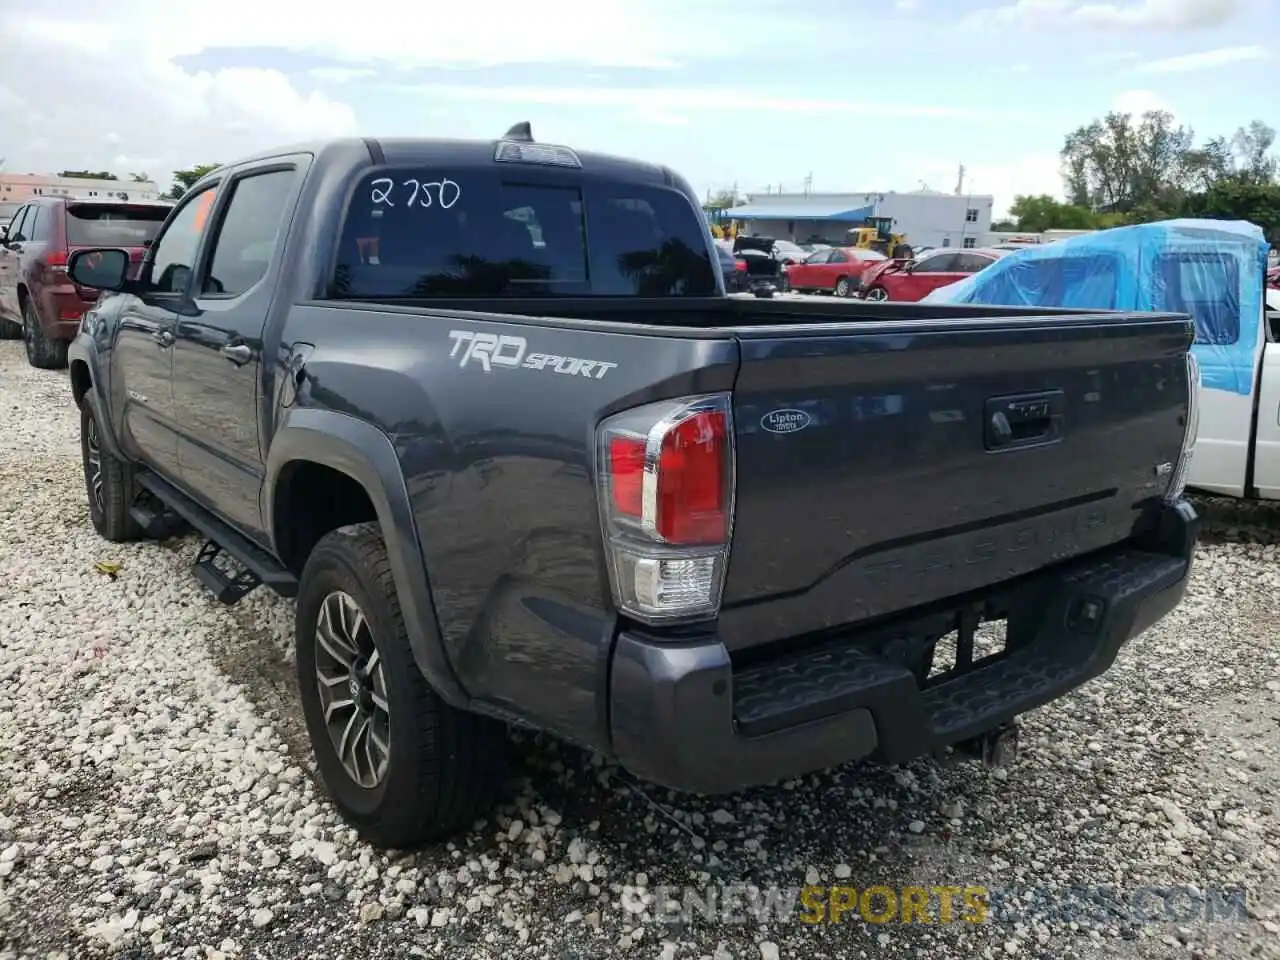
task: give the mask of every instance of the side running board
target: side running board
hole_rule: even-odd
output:
[[[140,471],[137,476],[137,482],[170,510],[206,537],[208,541],[201,549],[193,565],[193,574],[221,602],[228,605],[236,603],[259,585],[265,585],[281,596],[296,597],[298,586],[296,577],[272,556],[168,482],[150,471]],[[224,554],[242,570],[228,571],[215,564],[214,560]]]

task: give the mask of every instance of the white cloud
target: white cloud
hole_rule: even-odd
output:
[[[1149,61],[1136,66],[1132,72],[1146,74],[1164,74],[1190,72],[1226,66],[1237,63],[1267,59],[1271,53],[1264,47],[1256,45],[1243,45],[1215,49],[1206,51]]]
[[[592,66],[669,68],[684,60],[736,54],[751,48],[771,48],[806,39],[812,43],[823,38],[820,22],[744,0],[707,0],[691,5],[678,0],[593,0],[585,13],[581,0],[485,0],[444,7],[415,0],[367,0],[354,6],[347,0],[311,0],[302,16],[294,4],[253,0],[222,0],[214,17],[201,5],[163,0],[139,0],[96,6],[84,0],[64,0],[55,6],[43,5],[38,13],[20,15],[29,34],[73,36],[83,43],[126,41],[174,57],[227,48],[265,47],[317,55],[360,67],[406,68],[424,66],[553,63]],[[732,39],[707,43],[728,18],[750,23],[750,30],[736,31]]]
[[[0,126],[7,144],[7,169],[23,172],[46,172],[69,168],[111,169],[120,175],[143,170],[166,187],[171,170],[199,163],[229,160],[267,147],[315,137],[349,134],[357,128],[352,107],[319,93],[298,91],[280,71],[248,68],[187,72],[144,43],[123,48],[86,30],[72,30],[65,36],[50,36],[12,13],[8,28],[0,37],[0,62],[4,62],[7,88],[0,88]]]
[[[996,162],[966,164],[963,190],[965,194],[994,196],[993,219],[1003,218],[1016,195],[1036,195],[1047,194],[1059,200],[1064,199],[1060,157],[1053,153],[1027,153]],[[917,188],[921,181],[933,189],[952,193],[958,180],[958,163],[938,160],[907,161],[894,165],[895,183],[911,185],[906,189]]]
[[[901,104],[883,99],[843,100],[766,95],[729,88],[679,88],[647,87],[615,88],[505,86],[486,86],[459,84],[421,84],[417,85],[391,85],[399,92],[417,93],[434,100],[632,108],[638,110],[679,111],[746,111],[784,113],[808,113],[835,116],[864,116],[975,119],[999,116],[1012,119],[1020,115],[1015,111],[988,110],[974,107]]]
[[[1114,0],[1108,3],[1097,0],[1016,0],[1010,3],[977,11],[969,17],[970,23],[977,25],[1021,25],[1037,27],[1076,26],[1085,28],[1177,31],[1206,29],[1220,26],[1232,19],[1245,8],[1245,0]]]
[[[1136,118],[1148,112],[1163,111],[1174,114],[1173,108],[1165,99],[1150,91],[1137,89],[1120,92],[1113,100],[1112,109],[1117,112],[1129,114]]]
[[[337,67],[321,67],[308,70],[308,76],[321,83],[344,84],[376,76],[376,71],[365,68]]]

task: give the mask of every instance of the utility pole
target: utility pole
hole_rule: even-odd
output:
[[[959,166],[959,172],[957,184],[955,192],[957,196],[961,195],[963,192],[963,188],[966,169],[962,162]]]
[[[804,192],[805,196],[809,196],[812,187],[813,175],[811,170],[804,179]]]

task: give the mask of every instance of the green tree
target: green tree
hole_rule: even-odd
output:
[[[174,200],[180,199],[192,186],[210,172],[218,168],[221,164],[217,163],[196,165],[190,168],[173,171],[173,177],[174,181],[166,196]]]
[[[148,174],[144,172],[137,172],[129,174],[132,182],[139,183],[149,182],[150,178]]]
[[[67,170],[59,173],[59,177],[114,181],[119,179],[117,176],[109,172],[103,171],[98,172]]]
[[[1237,180],[1249,184],[1270,184],[1275,181],[1280,164],[1271,152],[1276,139],[1276,131],[1265,123],[1255,120],[1247,127],[1239,128],[1231,140],[1231,148],[1236,160],[1235,176]]]
[[[1199,218],[1245,220],[1260,226],[1273,244],[1280,243],[1280,185],[1274,181],[1267,183],[1249,183],[1231,177],[1214,184],[1209,190],[1189,196],[1183,205],[1180,215]]]
[[[1094,229],[1097,225],[1097,217],[1089,208],[1069,203],[1062,203],[1047,194],[1037,196],[1017,195],[1009,211],[1015,223],[1013,229],[1030,232],[1041,232],[1051,229]]]
[[[1073,205],[1127,213],[1140,205],[1154,203],[1169,191],[1180,187],[1188,153],[1193,146],[1194,136],[1190,129],[1176,124],[1173,115],[1164,111],[1150,111],[1135,119],[1131,114],[1114,112],[1077,129],[1067,136],[1061,155],[1066,192]]]
[[[726,189],[718,192],[712,195],[706,204],[707,208],[714,209],[726,209],[738,206],[742,200],[734,189]]]

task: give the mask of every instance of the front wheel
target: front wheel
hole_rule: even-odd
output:
[[[851,288],[850,282],[847,277],[840,277],[836,283],[834,291],[835,296],[844,298],[849,296]]]
[[[344,819],[368,842],[381,847],[406,849],[451,836],[485,814],[501,784],[505,754],[505,730],[499,722],[450,707],[430,688],[415,662],[383,539],[376,524],[367,523],[334,530],[319,541],[303,569],[297,597],[295,633],[297,673],[302,704],[322,783]]]
[[[102,430],[87,396],[80,405],[82,461],[91,522],[96,532],[110,542],[123,542],[136,539],[141,535],[141,529],[129,512],[137,493],[132,466],[112,455],[103,445]]]
[[[885,288],[878,286],[874,286],[865,292],[864,299],[873,302],[883,302],[888,300],[888,294]]]

